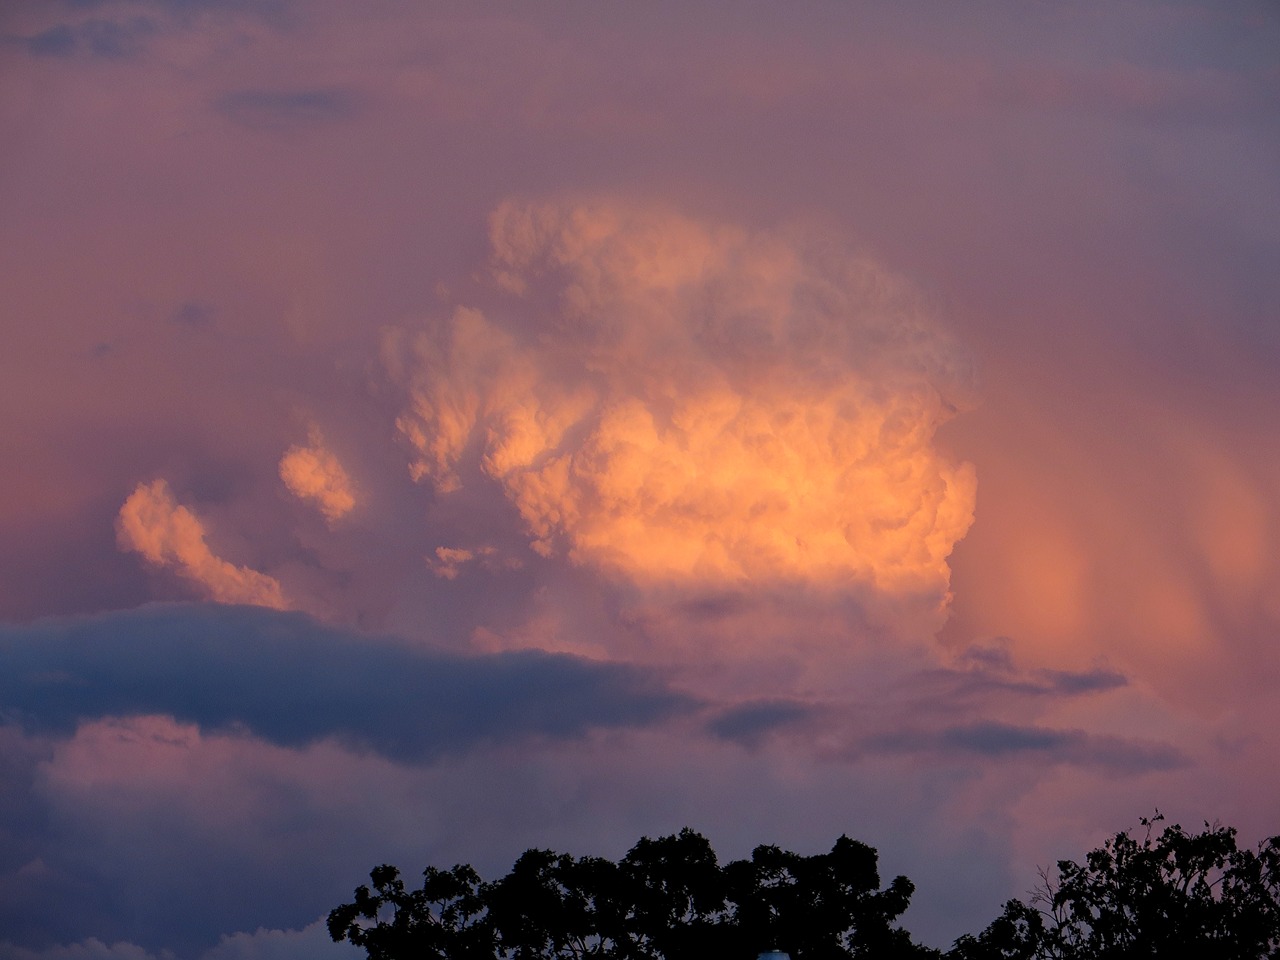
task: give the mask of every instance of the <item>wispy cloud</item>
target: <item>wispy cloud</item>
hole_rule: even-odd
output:
[[[904,754],[930,753],[940,755],[968,754],[992,758],[1027,758],[1055,763],[1100,767],[1116,774],[1134,775],[1148,772],[1169,770],[1188,765],[1191,761],[1182,751],[1168,744],[1141,742],[1113,736],[1091,734],[1084,731],[990,721],[980,721],[933,731],[901,730],[874,736],[865,741],[864,748],[873,753]]]
[[[778,700],[774,701],[754,701],[738,705],[723,711],[708,723],[707,728],[712,734],[723,739],[736,741],[749,745],[758,743],[771,732],[810,718],[816,713],[812,705],[795,701]]]
[[[359,99],[352,91],[335,88],[316,88],[312,89],[246,89],[225,93],[214,102],[216,110],[235,124],[256,130],[285,130],[333,123],[352,118],[358,111]]]
[[[8,36],[9,41],[22,45],[32,56],[62,58],[85,56],[107,59],[127,59],[140,55],[145,47],[145,41],[158,31],[158,24],[149,17],[135,17],[124,21],[104,19],[89,19],[73,23],[60,23],[33,34],[22,36]]]

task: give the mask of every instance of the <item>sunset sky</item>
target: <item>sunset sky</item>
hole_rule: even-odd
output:
[[[1157,809],[1190,828],[1220,819],[1250,845],[1280,828],[1280,6],[1263,0],[644,2],[410,2],[406,0],[50,0],[3,5],[0,47],[0,960],[352,960],[359,951],[329,942],[321,920],[379,865],[472,864],[492,878],[530,845],[617,858],[638,839],[696,828],[729,860],[765,842],[815,854],[845,833],[879,849],[882,879],[905,873],[918,887],[905,926],[935,947],[983,927],[1057,858],[1078,856]]]

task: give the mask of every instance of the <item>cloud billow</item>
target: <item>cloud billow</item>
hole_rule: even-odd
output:
[[[531,651],[472,657],[375,641],[321,625],[301,614],[223,605],[162,604],[88,618],[47,620],[26,627],[0,627],[0,713],[30,730],[70,734],[79,723],[105,717],[161,714],[211,730],[242,730],[283,747],[298,747],[329,738],[403,762],[422,763],[481,745],[527,737],[575,738],[597,727],[645,726],[659,722],[694,705],[638,669]]]
[[[659,207],[610,201],[530,204],[503,203],[491,217],[493,278],[512,300],[501,316],[465,306],[426,330],[396,332],[387,343],[388,367],[409,395],[398,426],[413,450],[412,471],[446,496],[466,485],[497,482],[521,515],[534,549],[642,587],[697,589],[803,583],[814,589],[860,586],[883,598],[926,597],[936,610],[945,605],[950,573],[946,558],[972,523],[976,482],[973,465],[953,462],[933,446],[934,434],[972,391],[967,356],[928,316],[906,284],[873,261],[811,231],[755,231],[697,220]]]
[[[339,460],[325,445],[317,429],[313,428],[310,433],[308,445],[292,445],[279,462],[279,472],[282,480],[291,493],[300,499],[313,503],[331,524],[348,515],[356,507],[356,497],[351,479]]]
[[[288,605],[279,583],[272,577],[247,567],[235,565],[216,555],[207,544],[204,524],[196,514],[176,501],[166,481],[158,479],[148,483],[140,483],[122,506],[117,517],[117,540],[121,548],[139,553],[151,566],[173,569],[200,589],[210,599],[227,604],[248,604],[283,609]]]

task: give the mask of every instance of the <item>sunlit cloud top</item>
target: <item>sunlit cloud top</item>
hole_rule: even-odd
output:
[[[205,528],[198,516],[176,501],[167,483],[162,478],[148,483],[140,483],[121,507],[117,521],[118,542],[122,548],[139,553],[147,563],[159,568],[170,568],[195,585],[205,597],[222,603],[247,604],[283,609],[287,606],[280,584],[274,578],[247,567],[234,564],[217,556],[207,544]]]
[[[638,583],[863,582],[885,591],[946,595],[949,553],[972,522],[976,480],[972,465],[953,462],[934,449],[934,433],[970,392],[965,356],[928,317],[905,284],[874,262],[815,232],[750,232],[636,204],[507,202],[492,216],[493,275],[512,299],[499,316],[465,306],[426,330],[394,332],[387,345],[389,367],[410,393],[399,427],[414,451],[413,472],[446,496],[466,483],[497,482],[521,514],[535,548]]]
[[[308,444],[291,446],[280,460],[279,470],[281,478],[291,493],[303,500],[313,503],[330,523],[343,518],[354,509],[356,502],[352,481],[339,460],[325,445],[318,431],[312,429]]]

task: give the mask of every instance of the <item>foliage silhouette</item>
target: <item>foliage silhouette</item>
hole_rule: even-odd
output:
[[[828,853],[805,857],[774,846],[757,846],[750,859],[719,865],[708,840],[687,828],[675,836],[640,840],[619,862],[534,849],[522,854],[506,877],[484,884],[468,865],[444,871],[428,867],[421,890],[407,890],[395,867],[383,865],[371,872],[372,885],[357,888],[353,902],[334,908],[327,921],[333,940],[347,940],[365,949],[370,960],[496,960],[581,960],[586,957],[625,960],[702,960],[709,957],[750,958],[766,948],[784,949],[795,960],[839,960],[843,958],[937,958],[940,953],[914,943],[894,922],[907,908],[914,886],[902,876],[880,891],[876,851],[842,836]]]
[[[1146,831],[1140,840],[1126,831],[1117,834],[1087,855],[1083,864],[1068,860],[1058,861],[1056,878],[1045,872],[1030,905],[1018,900],[1008,901],[1001,916],[977,936],[961,936],[947,956],[953,960],[1085,960],[1127,960],[1189,956],[1228,960],[1251,960],[1280,957],[1280,836],[1261,842],[1256,852],[1237,847],[1235,829],[1206,823],[1203,833],[1191,834],[1175,823],[1153,838],[1155,823],[1164,819],[1158,811],[1154,817],[1139,820]]]
[[[720,865],[707,839],[687,828],[674,836],[640,840],[619,862],[532,849],[523,853],[506,876],[486,884],[469,865],[426,869],[421,889],[407,890],[396,868],[384,864],[371,872],[371,885],[357,888],[353,902],[336,907],[327,918],[331,938],[364,948],[370,960],[689,960],[752,958],[765,949],[785,950],[795,960],[916,960],[1142,960],[1191,956],[1225,960],[1280,960],[1280,835],[1251,850],[1238,848],[1235,829],[1213,825],[1194,835],[1175,823],[1155,836],[1155,825],[1165,818],[1158,813],[1140,820],[1144,833],[1119,832],[1079,863],[1063,859],[1027,901],[1009,900],[998,918],[979,934],[961,936],[946,954],[917,944],[896,922],[908,906],[915,887],[901,875],[881,890],[876,850],[842,835],[825,855],[804,856],[769,845],[757,846],[750,858]]]
[[[407,891],[397,868],[383,864],[370,872],[372,886],[357,887],[352,903],[339,906],[330,912],[327,923],[331,937],[336,941],[345,939],[366,950],[369,960],[401,960],[408,957],[438,957],[453,960],[493,960],[493,927],[488,918],[479,875],[468,865],[459,865],[446,872],[430,866],[424,872],[424,884],[419,890]]]

